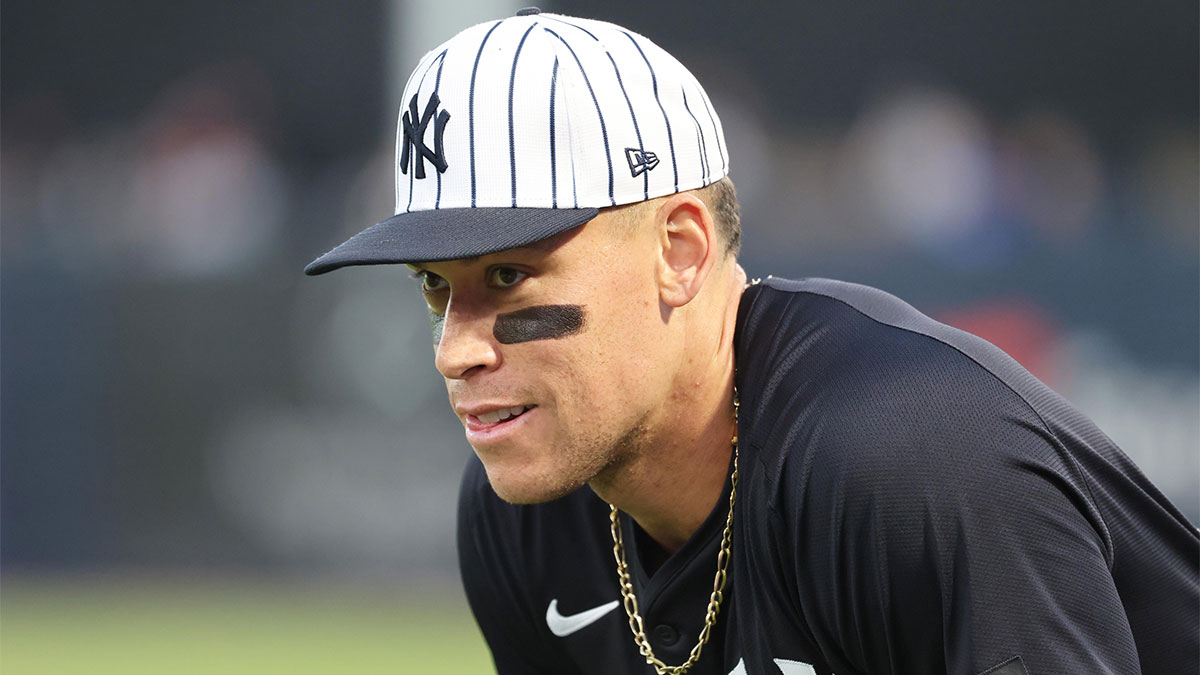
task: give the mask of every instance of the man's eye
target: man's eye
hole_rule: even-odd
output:
[[[446,280],[441,277],[426,270],[420,270],[412,275],[421,282],[422,291],[425,293],[430,293],[442,290],[448,287]]]
[[[513,268],[503,267],[499,267],[491,269],[489,283],[497,287],[504,288],[514,286],[529,276],[525,273]]]

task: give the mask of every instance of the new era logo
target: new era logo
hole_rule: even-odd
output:
[[[654,168],[660,163],[655,153],[638,148],[626,148],[625,150],[630,167],[632,176],[636,177],[645,172]]]

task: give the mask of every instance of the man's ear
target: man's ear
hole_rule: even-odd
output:
[[[712,216],[704,202],[692,193],[685,192],[673,195],[660,205],[655,217],[659,232],[660,256],[657,269],[661,300],[670,307],[680,307],[688,303],[698,294],[721,252]]]

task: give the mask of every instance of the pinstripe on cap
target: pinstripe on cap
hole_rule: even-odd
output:
[[[306,266],[305,273],[315,275],[345,266],[446,260],[478,256],[532,243],[587,222],[603,207],[626,204],[711,184],[728,174],[728,155],[720,122],[701,84],[675,58],[644,37],[610,23],[543,13],[530,9],[510,18],[470,27],[423,56],[405,87],[398,121],[396,153],[396,215],[366,229]]]

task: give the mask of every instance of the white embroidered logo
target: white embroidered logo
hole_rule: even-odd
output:
[[[781,675],[816,675],[815,671],[811,665],[802,662],[778,658],[773,661],[779,667]],[[729,675],[748,675],[743,659],[730,671]]]
[[[591,624],[618,607],[620,603],[616,600],[585,611],[568,616],[564,616],[558,612],[557,599],[553,599],[549,604],[546,614],[546,623],[553,634],[559,637],[565,637]]]

